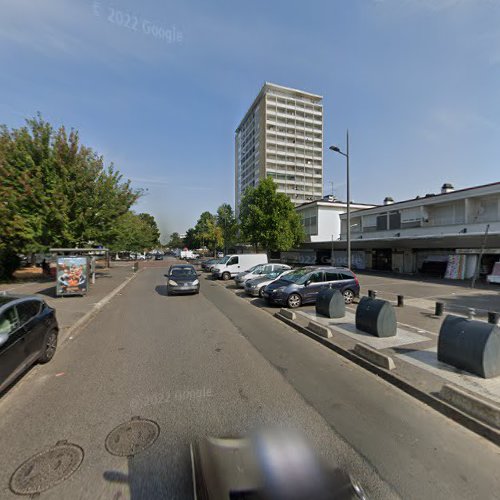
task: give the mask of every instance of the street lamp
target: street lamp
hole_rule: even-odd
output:
[[[349,159],[349,133],[347,129],[346,136],[346,153],[342,152],[340,148],[336,146],[330,146],[329,149],[344,156],[346,159],[346,173],[347,195],[347,266],[350,270],[351,266],[351,229],[350,206],[350,182]]]

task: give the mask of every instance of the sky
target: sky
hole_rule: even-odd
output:
[[[316,93],[324,96],[324,173],[325,195],[333,191],[338,198],[345,199],[345,159],[327,150],[332,143],[344,147],[347,127],[350,135],[351,200],[363,203],[381,203],[387,195],[400,200],[438,191],[445,181],[459,188],[500,181],[500,0],[255,0],[243,2],[235,0],[0,0],[0,122],[13,129],[38,112],[55,126],[78,129],[83,143],[101,154],[145,193],[133,210],[154,214],[165,241],[173,231],[182,233],[194,225],[201,211],[214,211],[224,202],[234,203],[234,131],[265,81]]]

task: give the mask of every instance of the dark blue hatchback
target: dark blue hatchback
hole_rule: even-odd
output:
[[[359,281],[353,272],[346,268],[328,267],[308,267],[297,269],[268,285],[265,289],[263,295],[268,303],[282,305],[292,308],[296,308],[303,304],[315,303],[318,294],[320,290],[326,287],[337,288],[342,293],[347,304],[352,303],[355,297],[359,297],[360,289]]]

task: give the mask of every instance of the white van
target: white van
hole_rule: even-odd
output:
[[[230,278],[235,276],[239,273],[247,270],[258,264],[264,264],[268,263],[267,254],[234,254],[232,255],[227,255],[217,264],[212,269],[212,274],[214,278],[221,278],[228,281]]]

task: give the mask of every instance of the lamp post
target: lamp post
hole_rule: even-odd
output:
[[[346,159],[346,173],[347,195],[347,260],[347,266],[350,270],[351,266],[351,229],[350,206],[350,181],[349,158],[349,133],[347,129],[346,136],[346,153],[342,152],[339,147],[335,146],[330,146],[329,149],[344,156]]]

